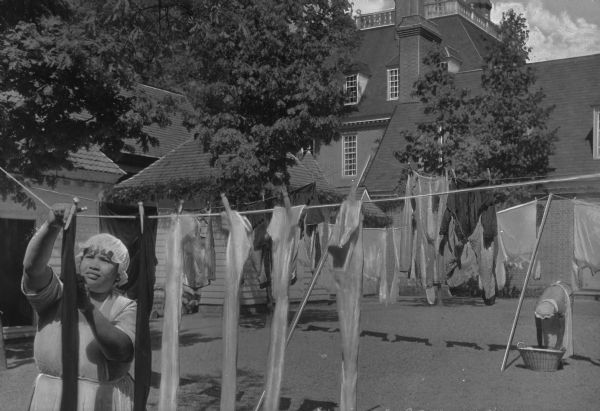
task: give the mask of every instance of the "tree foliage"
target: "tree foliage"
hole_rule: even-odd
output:
[[[162,0],[44,0],[39,4],[12,8],[30,19],[26,24],[9,17],[2,38],[8,47],[0,58],[6,62],[16,56],[21,60],[20,75],[8,62],[2,68],[3,134],[11,131],[12,146],[2,150],[20,151],[23,138],[35,141],[47,140],[50,126],[59,137],[51,155],[36,155],[34,151],[24,152],[8,166],[14,171],[23,172],[17,165],[25,161],[26,168],[39,170],[65,164],[66,154],[84,141],[88,144],[97,143],[110,152],[122,149],[120,141],[103,133],[112,130],[143,145],[152,141],[141,132],[141,126],[156,118],[157,110],[138,111],[134,103],[140,100],[118,91],[131,89],[135,80],[185,95],[185,102],[177,107],[184,112],[185,123],[212,158],[217,175],[214,185],[233,198],[256,199],[262,190],[287,181],[287,167],[293,162],[285,155],[313,145],[315,141],[326,143],[338,137],[339,117],[346,112],[341,75],[358,43],[358,33],[350,14],[350,3],[346,0],[216,0],[212,1]],[[17,105],[27,110],[28,127],[35,129],[34,137],[26,137],[13,130],[23,120],[15,121]],[[30,115],[42,108],[51,113],[40,118]],[[23,64],[42,68],[24,75]],[[25,84],[14,99],[13,94],[17,83]],[[100,93],[100,98],[88,99],[91,91]],[[65,136],[77,136],[66,145]],[[81,118],[83,112],[96,120]],[[13,75],[12,83],[4,80]],[[65,88],[58,85],[67,80]],[[16,5],[14,0],[3,0]]]
[[[168,122],[167,112],[136,89],[136,75],[131,65],[123,56],[127,54],[129,45],[116,41],[110,34],[95,30],[90,23],[90,10],[76,3],[61,1],[5,1],[1,2],[6,11],[0,21],[0,165],[9,171],[32,181],[53,183],[51,171],[73,168],[69,155],[83,148],[98,147],[109,155],[131,147],[126,142],[136,143],[144,149],[157,141],[144,132],[143,127],[154,122],[164,125]],[[4,177],[0,181],[0,192],[5,199],[10,193],[18,202],[26,199],[18,187]]]
[[[175,0],[157,7],[141,7],[149,2],[129,2],[122,16],[123,26],[138,43],[138,65],[148,67],[141,62],[152,62],[152,69],[139,70],[159,86],[179,91],[186,96],[185,123],[211,157],[216,176],[215,184],[231,198],[241,200],[256,200],[261,192],[277,184],[288,182],[287,168],[294,162],[286,155],[311,146],[317,141],[327,143],[338,137],[339,119],[345,111],[341,73],[358,45],[358,34],[349,12],[351,4],[344,0],[246,0],[199,2]],[[151,47],[147,47],[148,38],[139,36],[150,28]]]
[[[536,76],[533,68],[527,65],[530,50],[526,45],[528,34],[524,17],[510,10],[504,14],[499,28],[500,40],[493,45],[484,59],[481,80],[481,92],[476,94],[456,87],[454,75],[448,72],[443,63],[444,58],[440,49],[434,50],[424,61],[430,70],[415,83],[415,94],[425,104],[425,112],[430,115],[431,121],[419,124],[416,132],[405,132],[407,147],[395,155],[401,162],[417,162],[420,168],[427,173],[439,173],[452,169],[460,179],[490,179],[500,181],[521,178],[530,179],[545,175],[550,171],[549,156],[553,153],[556,130],[548,130],[546,123],[553,108],[544,104],[545,95],[541,89],[535,87]]]

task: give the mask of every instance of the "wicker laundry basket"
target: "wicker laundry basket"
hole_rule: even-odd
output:
[[[561,364],[565,351],[566,350],[546,349],[526,346],[523,342],[518,342],[517,347],[524,362],[527,368],[536,371],[550,372],[558,370]]]

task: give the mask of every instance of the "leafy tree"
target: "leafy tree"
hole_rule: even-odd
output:
[[[156,141],[143,131],[143,126],[155,122],[165,125],[168,121],[166,112],[135,89],[135,74],[131,65],[123,56],[127,54],[129,45],[117,42],[109,35],[95,30],[89,23],[89,10],[65,1],[18,2],[4,0],[5,12],[0,21],[0,165],[9,171],[36,182],[53,183],[52,170],[73,167],[68,154],[83,148],[98,147],[110,155],[129,147],[127,142],[135,142],[145,149]],[[0,192],[5,200],[9,194],[17,201],[25,201],[26,197],[16,185],[6,178],[0,178]]]
[[[404,150],[395,154],[401,162],[417,162],[426,173],[438,173],[444,170],[453,169],[458,177],[466,179],[490,178],[494,180],[541,177],[551,171],[548,159],[553,152],[556,130],[548,130],[546,123],[553,108],[542,104],[545,96],[542,90],[535,88],[536,77],[533,68],[527,65],[530,49],[526,45],[528,34],[524,17],[510,10],[504,14],[499,28],[500,40],[492,45],[484,60],[481,79],[481,92],[475,95],[464,89],[457,89],[454,83],[454,76],[444,68],[442,51],[436,49],[424,60],[431,70],[415,83],[415,93],[425,105],[425,112],[433,117],[431,122],[419,124],[415,133],[405,132],[405,137],[408,143]]]
[[[164,111],[133,94],[135,81],[183,93],[187,99],[177,107],[184,111],[185,123],[211,155],[216,177],[210,178],[212,190],[225,190],[229,197],[255,200],[264,188],[287,181],[286,168],[293,162],[285,155],[313,145],[315,141],[326,143],[338,137],[339,118],[345,111],[341,74],[358,42],[358,34],[350,14],[350,3],[345,0],[232,0],[199,1],[187,0],[44,0],[39,3],[28,1],[23,5],[14,0],[4,0],[14,15],[1,20],[4,49],[0,55],[2,87],[0,97],[3,140],[1,160],[10,170],[38,180],[42,171],[68,165],[68,151],[98,143],[109,155],[123,149],[123,139],[145,145],[152,142],[140,127],[154,120],[165,121]]]
[[[256,200],[260,192],[288,180],[287,167],[294,162],[285,155],[313,145],[316,140],[325,144],[338,137],[339,119],[345,111],[341,72],[350,61],[354,49],[358,44],[358,33],[349,12],[350,4],[345,0],[245,0],[198,2],[172,0],[167,6],[143,8],[150,1],[128,1],[121,14],[123,34],[137,42],[139,65],[144,61],[152,62],[152,69],[141,70],[159,86],[182,92],[187,98],[185,120],[206,152],[210,152],[215,173],[215,189],[224,190],[233,201]],[[144,46],[148,40],[136,34],[148,32],[145,27],[150,27],[153,47]]]

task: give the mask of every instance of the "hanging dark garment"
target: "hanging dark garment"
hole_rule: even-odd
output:
[[[77,291],[76,268],[74,254],[74,250],[76,230],[76,215],[74,214],[67,229],[63,233],[62,242],[61,277],[63,284],[63,293],[61,311],[62,362],[63,372],[62,376],[63,382],[62,386],[61,411],[73,411],[77,410],[78,395],[78,372],[79,360],[78,356],[79,350],[79,338],[78,327],[79,315],[77,305]]]
[[[477,191],[469,191],[449,194],[447,202],[446,209],[440,228],[440,234],[447,236],[450,219],[455,218],[455,231],[460,244],[455,250],[455,256],[459,261],[464,245],[475,230],[480,217],[483,228],[484,247],[489,248],[497,234],[496,210],[494,200],[494,193],[490,190],[479,190]],[[480,180],[474,183],[468,183],[462,180],[454,179],[450,185],[450,190],[479,187],[489,183],[487,180]]]
[[[270,213],[257,213],[255,214],[247,214],[245,215],[251,224],[252,228],[254,229],[258,226],[262,224],[268,224],[270,217]],[[244,207],[244,211],[263,210],[269,208],[269,204],[265,201],[260,201],[253,203]]]
[[[124,287],[128,297],[137,301],[135,352],[134,411],[145,411],[151,381],[151,362],[152,356],[150,338],[149,319],[153,304],[153,298],[155,279],[155,270],[157,262],[155,251],[157,224],[158,219],[149,219],[148,215],[157,215],[156,207],[144,207],[143,234],[140,227],[139,208],[132,206],[100,203],[100,215],[129,215],[138,217],[134,219],[120,219],[100,218],[100,231],[109,233],[120,239],[127,246],[130,256],[130,263],[128,271],[129,281]]]
[[[317,191],[316,183],[311,183],[290,192],[289,195],[291,206],[300,205],[312,206],[320,204]],[[307,209],[304,221],[304,225],[315,225],[324,221],[324,215],[321,209]]]

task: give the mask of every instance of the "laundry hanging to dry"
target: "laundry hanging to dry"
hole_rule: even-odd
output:
[[[208,217],[208,221],[204,224],[204,220],[188,215],[181,215],[182,237],[182,247],[183,263],[184,285],[194,290],[208,286],[215,278],[215,259],[214,240],[212,230],[212,217]]]
[[[574,268],[573,289],[578,290],[580,286],[579,271],[585,269],[589,269],[593,273],[600,271],[600,241],[600,206],[593,204],[578,201],[574,201]]]
[[[161,345],[161,377],[159,393],[159,411],[169,411],[177,408],[177,392],[179,384],[179,331],[181,316],[181,305],[183,285],[182,271],[183,260],[182,251],[181,215],[172,215],[167,244],[167,268],[165,286],[165,304]]]
[[[360,300],[362,292],[363,262],[363,250],[361,202],[352,198],[354,193],[352,191],[350,197],[342,203],[332,233],[328,251],[331,256],[333,270],[337,291],[337,308],[340,324],[340,331],[342,343],[342,359],[340,405],[341,410],[353,411],[357,409],[356,394],[358,371],[358,359],[360,328]]]
[[[61,263],[61,279],[63,283],[63,297],[61,307],[61,333],[62,381],[61,411],[76,411],[78,402],[78,385],[79,357],[73,353],[79,353],[79,330],[78,326],[79,316],[77,305],[77,291],[76,268],[74,252],[76,229],[76,212],[74,212],[67,228],[63,231]]]
[[[537,235],[537,199],[529,202],[503,210],[497,211],[498,235],[498,255],[496,265],[496,274],[499,289],[503,288],[506,282],[506,266],[513,267],[524,270],[530,262],[531,257],[535,246]],[[541,265],[539,260],[537,260],[533,272],[534,279],[540,279],[541,275]]]
[[[495,273],[490,271],[495,259],[495,241],[497,237],[497,223],[494,193],[488,190],[474,190],[449,194],[443,218],[440,225],[440,234],[444,236],[441,244],[445,253],[452,252],[455,264],[453,268],[448,274],[447,283],[451,286],[457,286],[462,284],[476,273],[481,288],[485,290],[485,298],[490,300],[495,294]],[[487,180],[469,184],[465,181],[454,179],[450,188],[457,189],[477,187],[487,183]],[[444,255],[447,267],[448,256]],[[453,221],[453,230],[449,229]],[[474,232],[479,228],[481,232]]]
[[[220,214],[224,229],[229,231],[226,250],[225,291],[223,313],[223,341],[222,374],[220,407],[221,411],[231,411],[235,410],[236,395],[238,333],[240,287],[243,268],[252,245],[252,228],[248,219],[237,212],[228,209],[226,213]]]
[[[292,274],[295,270],[296,260],[300,238],[299,220],[305,206],[296,206],[294,207],[275,207],[270,223],[267,230],[273,245],[272,258],[273,264],[272,277],[273,297],[275,301],[275,307],[272,319],[270,343],[267,365],[267,377],[265,386],[264,409],[268,411],[279,411],[279,403],[284,364],[284,360],[287,332],[289,300],[288,292]]]

